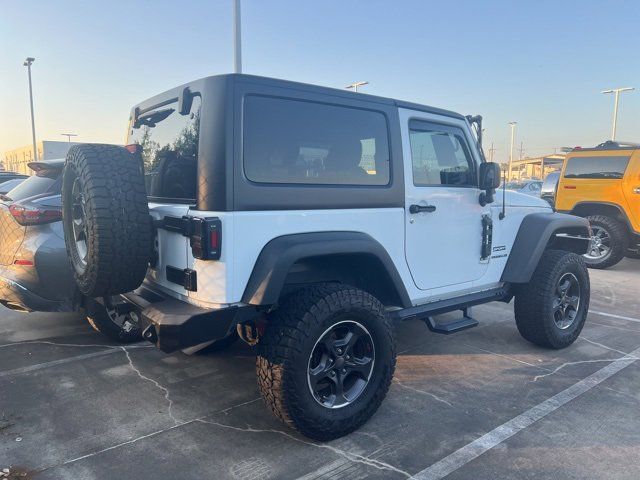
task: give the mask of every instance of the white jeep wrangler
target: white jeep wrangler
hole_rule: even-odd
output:
[[[524,339],[549,348],[565,348],[577,339],[587,316],[590,291],[588,272],[581,257],[587,250],[590,234],[586,219],[554,213],[544,200],[502,190],[497,202],[494,197],[501,178],[498,165],[484,161],[481,144],[481,118],[390,99],[248,75],[221,75],[198,80],[147,100],[132,109],[126,148],[108,145],[75,145],[68,154],[63,179],[63,211],[66,242],[78,287],[85,296],[108,306],[139,326],[145,338],[167,353],[209,341],[222,347],[238,336],[258,348],[256,368],[259,388],[269,408],[283,421],[313,439],[326,440],[347,434],[365,423],[378,408],[389,388],[396,362],[392,319],[422,318],[432,332],[448,334],[477,325],[467,309],[476,304],[515,299],[515,322]],[[444,324],[436,322],[433,315],[460,310],[460,320]]]

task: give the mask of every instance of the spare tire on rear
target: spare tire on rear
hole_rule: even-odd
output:
[[[151,255],[151,224],[145,188],[143,165],[140,157],[119,146],[99,144],[83,144],[74,146],[68,151],[63,176],[62,198],[63,206],[63,221],[65,242],[79,290],[88,297],[110,296],[135,290],[144,280]]]

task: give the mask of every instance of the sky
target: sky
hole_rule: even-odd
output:
[[[341,88],[355,81],[369,81],[363,92],[421,103],[484,117],[485,151],[494,143],[496,161],[508,160],[510,137],[509,121],[517,121],[516,146],[524,145],[524,156],[540,156],[565,146],[592,146],[610,138],[614,96],[599,93],[607,88],[636,87],[638,91],[621,94],[617,139],[640,142],[640,2],[633,0],[478,1],[388,0],[242,0],[243,72]],[[77,133],[77,141],[123,143],[130,106],[167,89],[206,76],[233,71],[232,0],[129,1],[0,0],[0,152],[31,144],[27,70],[22,64],[27,55],[37,58],[32,67],[37,140],[66,140],[60,133]]]

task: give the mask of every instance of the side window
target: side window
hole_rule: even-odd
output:
[[[388,185],[390,180],[390,157],[386,117],[380,112],[311,102],[251,95],[245,98],[243,124],[243,158],[245,175],[250,181],[262,183],[343,185]]]
[[[410,139],[412,159],[413,181],[415,186],[432,186],[436,185],[459,186],[475,186],[474,162],[467,145],[463,131],[459,128],[436,124],[422,121],[412,120],[410,124]]]
[[[565,169],[564,178],[589,179],[622,179],[631,156],[608,156],[586,157],[579,156],[569,158]]]
[[[177,110],[177,102],[153,111],[142,114],[130,132],[128,143],[141,145],[145,171],[145,179],[148,197],[170,201],[195,202],[197,183],[197,168],[201,98],[197,95],[193,100],[191,111],[188,115],[181,115]]]

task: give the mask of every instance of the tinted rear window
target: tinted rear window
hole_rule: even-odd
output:
[[[197,166],[201,101],[200,96],[193,97],[191,112],[182,116],[178,111],[178,102],[141,115],[139,123],[132,128],[128,141],[129,144],[141,144],[144,163],[147,193],[150,198],[162,201],[195,203],[197,183]]]
[[[631,156],[600,156],[598,157],[572,157],[568,159],[564,175],[565,178],[600,179],[622,179]]]
[[[244,171],[250,181],[265,183],[347,185],[389,185],[390,176],[388,131],[386,117],[380,112],[312,102],[254,96],[247,96],[244,106],[244,133],[243,137]]]
[[[51,171],[49,172],[42,172],[37,175],[32,176],[23,181],[20,185],[9,191],[5,196],[14,201],[20,201],[32,197],[47,194],[61,194],[61,171]]]

